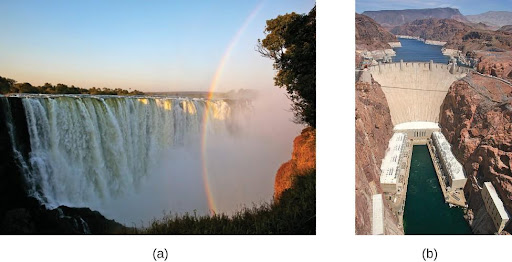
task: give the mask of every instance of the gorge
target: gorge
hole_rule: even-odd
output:
[[[390,119],[381,124],[379,119],[374,119],[375,127],[359,129],[359,115],[358,111],[362,110],[360,104],[356,103],[356,234],[365,234],[360,223],[365,220],[363,215],[358,216],[358,212],[372,214],[372,210],[364,211],[363,205],[359,203],[358,189],[367,187],[374,188],[373,194],[382,194],[386,190],[380,189],[379,182],[375,177],[365,186],[359,183],[358,167],[362,164],[359,160],[359,155],[368,150],[372,153],[374,160],[369,159],[365,160],[377,169],[376,174],[380,174],[381,163],[378,158],[383,159],[391,131],[388,127],[385,137],[380,133],[383,126],[394,126],[397,133],[397,125],[401,124],[410,126],[417,121],[423,121],[438,123],[438,127],[452,145],[452,150],[457,159],[464,165],[468,180],[464,192],[467,199],[470,194],[469,187],[475,183],[471,180],[475,173],[475,163],[470,170],[466,161],[459,153],[460,147],[454,141],[455,137],[447,131],[455,128],[456,137],[460,136],[453,122],[449,123],[444,120],[449,113],[448,119],[452,119],[454,115],[468,115],[467,111],[456,114],[450,114],[444,107],[460,108],[460,100],[448,100],[455,87],[461,83],[466,83],[470,86],[474,85],[471,79],[481,79],[471,70],[455,65],[438,64],[426,61],[420,62],[422,56],[428,57],[426,49],[417,48],[417,52],[412,52],[408,55],[417,56],[405,62],[375,65],[360,74],[359,80],[356,84],[356,102],[359,98],[358,86],[362,86],[363,82],[375,87],[374,91],[368,88],[366,92],[374,92],[373,96],[380,96],[367,101],[362,108],[366,109],[371,106],[382,105],[384,115],[388,114]],[[468,220],[472,233],[491,234],[496,232],[491,220],[482,204],[480,189],[472,190],[478,193],[471,193],[471,197],[480,200],[469,200],[467,213],[460,211],[452,218],[457,221],[461,228],[437,226],[433,228],[428,226],[421,228],[418,223],[428,223],[429,218],[420,214],[420,219],[410,215],[419,211],[414,205],[415,194],[419,194],[415,186],[420,185],[425,185],[426,181],[433,181],[439,186],[439,181],[433,176],[414,186],[415,181],[408,190],[405,184],[406,195],[404,220],[406,232],[399,232],[405,228],[400,223],[401,210],[394,210],[395,206],[384,199],[384,215],[390,212],[398,212],[396,216],[399,220],[384,218],[384,234],[404,233],[409,234],[455,234],[468,233],[467,222],[463,222],[463,216]],[[372,149],[365,149],[357,146],[357,138],[360,131],[363,135],[374,139],[378,136],[384,140]],[[507,178],[510,167],[506,155],[500,163],[497,173],[504,174]],[[434,191],[433,195],[428,198],[433,201],[439,201],[439,207],[448,209],[448,205],[444,201],[440,191]],[[499,101],[504,104],[505,108],[510,104],[510,95],[507,91],[502,91]],[[398,58],[400,54],[400,49],[406,47],[408,42],[420,42],[416,40],[401,40],[402,48],[395,48]],[[409,183],[419,179],[417,172],[411,167]],[[484,85],[494,85],[500,80],[494,80],[487,77],[482,77],[488,82]],[[412,166],[419,153],[419,148],[414,146]],[[500,197],[507,206],[508,193],[501,193]],[[441,54],[441,48],[437,46],[437,54],[430,54],[434,56],[440,56],[442,60],[447,61]],[[496,155],[508,154],[510,150],[505,148],[500,150]],[[473,217],[473,212],[479,212],[478,219]],[[412,135],[409,131],[400,128],[400,131]],[[503,146],[509,142],[498,142]],[[373,218],[369,217],[366,221],[370,222]],[[510,229],[505,228],[504,234]],[[429,137],[423,137],[427,142]],[[453,210],[447,210],[454,215]],[[420,128],[415,131],[423,132]],[[431,212],[445,212],[440,210]],[[366,203],[372,203],[369,199]],[[385,103],[380,102],[383,98]],[[391,230],[397,228],[401,230]],[[451,223],[447,221],[442,223]]]

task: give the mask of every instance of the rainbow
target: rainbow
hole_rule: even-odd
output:
[[[243,24],[231,40],[222,57],[210,84],[207,97],[207,101],[211,101],[214,92],[219,82],[219,80],[222,74],[227,61],[231,54],[232,50],[239,40],[241,36],[249,24],[254,18],[260,10],[263,4],[263,1],[260,1],[246,19]],[[202,172],[204,187],[209,209],[214,215],[217,211],[213,195],[210,188],[207,164],[208,164],[207,154],[206,149],[207,144],[208,114],[210,107],[209,103],[207,102],[203,116],[202,122],[203,124],[201,149],[202,155]]]

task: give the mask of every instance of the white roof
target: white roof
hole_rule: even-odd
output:
[[[489,193],[502,219],[509,219],[509,215],[504,206],[502,201],[499,197],[494,187],[491,182],[484,182],[484,185]]]
[[[431,122],[417,121],[415,122],[407,122],[398,124],[394,126],[394,130],[396,131],[398,130],[417,129],[440,129],[438,123]]]
[[[397,180],[397,173],[396,173],[400,158],[400,154],[406,142],[407,136],[405,133],[400,133],[398,132],[393,134],[392,138],[390,139],[388,147],[386,151],[386,154],[382,161],[381,168],[381,174],[380,181],[382,185],[382,183],[389,184],[396,184]]]
[[[449,175],[451,176],[452,180],[458,180],[466,178],[464,174],[462,165],[456,159],[451,150],[451,146],[450,145],[442,133],[437,131],[432,133],[434,144],[439,152],[440,156],[442,157],[444,162],[446,163],[446,167]]]
[[[383,204],[382,195],[380,194],[376,194],[372,196],[373,215],[372,213],[373,220],[372,218],[372,234],[376,235],[380,235],[384,234],[383,210]]]

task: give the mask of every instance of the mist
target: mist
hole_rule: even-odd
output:
[[[256,98],[252,102],[252,110],[245,112],[237,112],[236,123],[237,128],[232,132],[211,134],[207,138],[207,167],[210,187],[218,213],[232,214],[244,207],[250,207],[272,201],[275,175],[280,165],[291,158],[293,140],[304,126],[293,123],[293,114],[290,110],[290,102],[283,89],[271,87],[261,90]],[[173,214],[195,213],[202,215],[210,213],[207,202],[202,175],[201,138],[197,138],[187,144],[170,148],[161,155],[150,173],[137,188],[114,199],[108,199],[101,203],[95,203],[91,208],[99,211],[107,217],[129,226],[148,226],[153,219],[161,219],[164,215]]]

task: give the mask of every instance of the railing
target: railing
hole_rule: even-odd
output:
[[[372,65],[368,67],[370,71],[375,71],[379,69],[394,68],[404,67],[406,68],[411,67],[415,67],[416,64],[418,68],[422,66],[425,68],[429,68],[430,70],[434,68],[438,68],[443,69],[450,70],[452,67],[452,64],[435,63],[431,60],[430,62],[416,61],[410,62],[404,62],[401,60],[400,62],[384,63],[380,63],[376,65]],[[454,72],[462,73],[475,72],[475,69],[470,67],[455,65],[453,68],[457,70]]]

